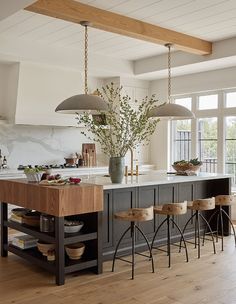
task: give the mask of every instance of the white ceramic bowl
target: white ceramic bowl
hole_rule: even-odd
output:
[[[45,172],[39,172],[35,173],[25,173],[25,174],[27,178],[28,182],[40,182],[43,174]]]
[[[84,223],[80,221],[79,223],[78,221],[78,225],[64,225],[64,232],[67,233],[76,233],[80,231],[84,225]]]

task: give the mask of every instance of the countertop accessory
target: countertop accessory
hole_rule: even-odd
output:
[[[40,231],[43,232],[54,232],[55,224],[54,216],[53,216],[46,214],[42,213],[40,216]]]
[[[37,247],[40,252],[45,256],[49,255],[48,254],[48,252],[50,252],[54,250],[55,248],[55,244],[48,243],[40,241],[37,242]]]
[[[84,225],[85,224],[81,221],[75,221],[69,220],[65,220],[64,223],[64,232],[67,233],[76,233],[80,231]]]
[[[73,244],[67,245],[65,247],[66,252],[70,259],[75,260],[80,259],[82,256],[84,252],[85,248],[85,247],[84,243],[77,243]]]
[[[96,95],[92,94],[88,94],[88,38],[88,26],[91,26],[91,23],[88,21],[81,21],[80,23],[85,29],[85,37],[84,60],[84,86],[85,86],[84,90],[84,94],[75,95],[71,97],[68,98],[59,104],[55,110],[57,112],[62,113],[75,114],[79,112],[89,111],[91,115],[92,114],[97,114],[99,110],[100,111],[105,111],[107,110],[107,106],[103,99]]]
[[[174,164],[172,166],[175,171],[176,169],[176,174],[179,175],[196,175],[196,173],[200,168],[202,166],[202,162],[200,160],[199,162],[197,158],[196,159],[192,159],[189,161],[182,160],[180,161],[174,162]]]
[[[168,43],[165,45],[168,49],[168,97],[167,102],[164,103],[159,106],[152,109],[149,113],[149,117],[158,117],[160,118],[165,117],[174,120],[182,119],[180,120],[187,119],[192,119],[195,117],[193,113],[188,109],[185,107],[171,102],[171,50],[172,44]]]

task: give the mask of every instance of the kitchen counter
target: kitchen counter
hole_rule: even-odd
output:
[[[207,180],[227,178],[233,177],[230,175],[214,173],[208,173],[202,172],[195,176],[183,176],[172,174],[168,174],[162,171],[162,172],[155,170],[150,170],[150,171],[142,173],[138,176],[128,177],[124,177],[123,181],[119,184],[115,184],[111,183],[110,177],[106,177],[101,175],[92,175],[88,177],[82,179],[83,182],[87,182],[93,184],[102,185],[104,190],[117,189],[133,187],[149,186],[153,185],[157,185],[177,183],[194,182],[198,181]]]

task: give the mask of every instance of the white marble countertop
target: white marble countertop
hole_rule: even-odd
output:
[[[231,175],[212,173],[200,173],[196,176],[184,176],[169,174],[155,170],[151,170],[138,176],[128,177],[124,177],[123,181],[119,184],[115,184],[111,183],[110,177],[106,177],[97,175],[90,176],[86,178],[82,178],[82,182],[90,183],[94,184],[103,185],[104,190],[124,188],[131,187],[136,187],[154,185],[166,184],[177,183],[197,181],[215,179],[227,178],[231,178]]]
[[[108,174],[108,167],[106,166],[98,166],[96,167],[87,167],[71,168],[55,169],[51,169],[51,174],[60,174],[64,177],[72,176],[76,176],[80,177],[81,176],[85,178],[95,175],[104,176],[102,175]],[[23,170],[11,169],[0,169],[0,179],[5,179],[24,178],[25,176]],[[153,169],[154,165],[152,165],[145,164],[140,166],[139,171],[142,172],[146,172]]]

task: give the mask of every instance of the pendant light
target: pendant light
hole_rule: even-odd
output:
[[[165,45],[168,49],[168,98],[167,102],[157,107],[155,107],[150,111],[149,116],[150,117],[157,117],[161,118],[163,117],[174,120],[190,119],[194,118],[194,114],[188,109],[187,108],[177,104],[173,103],[171,103],[171,48],[172,44],[167,44]]]
[[[104,100],[98,96],[92,94],[88,94],[88,26],[91,26],[91,23],[87,21],[81,21],[80,23],[85,29],[85,37],[84,60],[84,94],[75,95],[68,98],[59,104],[55,110],[55,111],[59,113],[74,114],[87,111],[91,113],[92,114],[96,114],[100,112],[98,111],[105,111],[107,110],[107,106]]]

